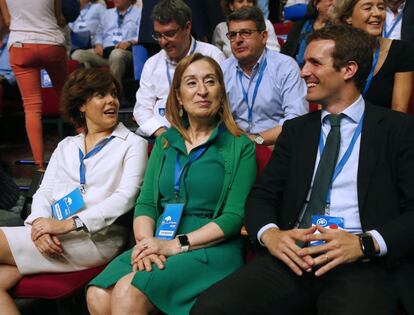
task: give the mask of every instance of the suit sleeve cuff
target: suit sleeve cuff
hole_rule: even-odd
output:
[[[261,239],[261,237],[265,231],[266,232],[268,229],[273,228],[278,228],[278,226],[277,225],[273,223],[268,223],[270,224],[267,224],[260,229],[257,234],[257,238],[259,242],[262,246],[265,246]]]
[[[378,244],[380,248],[380,250],[379,254],[376,255],[378,256],[385,256],[387,253],[387,246],[383,238],[380,233],[376,230],[371,230],[367,232],[375,239],[375,240]]]

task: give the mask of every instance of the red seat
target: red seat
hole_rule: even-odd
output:
[[[287,22],[285,23],[274,23],[273,26],[275,30],[276,36],[281,47],[282,49],[287,39],[287,37],[292,27],[293,23],[291,22]]]
[[[60,103],[56,93],[55,92],[53,88],[42,88],[41,91],[43,103],[42,110],[42,115],[47,117],[56,116],[54,117],[60,116],[59,105]],[[69,74],[75,70],[79,67],[79,65],[78,61],[74,60],[68,60],[68,72]]]
[[[257,172],[257,176],[259,176],[262,172],[269,161],[271,157],[273,151],[268,147],[262,144],[256,144],[256,158]]]
[[[47,274],[41,274],[24,276],[11,291],[11,295],[15,298],[28,298],[51,299],[57,299],[69,297],[76,293],[81,289],[104,269],[106,265],[102,265],[97,267],[74,272]]]

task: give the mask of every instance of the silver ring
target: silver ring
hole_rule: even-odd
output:
[[[48,245],[51,245],[53,243],[48,239],[47,241]]]
[[[327,254],[324,255],[327,263],[328,261],[329,263],[330,259]]]

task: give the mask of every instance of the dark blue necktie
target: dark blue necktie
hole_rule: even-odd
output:
[[[311,221],[312,215],[324,215],[326,207],[326,199],[330,187],[333,174],[337,161],[340,145],[340,124],[343,114],[329,114],[326,118],[330,121],[331,129],[326,139],[326,143],[317,168],[309,201],[302,219],[299,226],[301,228],[307,228],[311,226]]]

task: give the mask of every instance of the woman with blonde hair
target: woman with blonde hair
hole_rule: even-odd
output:
[[[370,34],[372,39],[373,61],[371,72],[367,80],[363,94],[367,100],[376,105],[390,108],[398,111],[407,112],[414,80],[414,44],[406,41],[397,40],[393,40],[382,37],[384,23],[386,14],[385,9],[386,5],[384,0],[336,0],[334,5],[333,16],[334,23],[339,24],[347,24],[365,31]]]
[[[88,308],[91,314],[147,314],[156,308],[167,314],[188,314],[198,295],[216,282],[238,269],[243,263],[242,253],[243,243],[239,236],[244,214],[244,204],[256,173],[254,144],[237,127],[231,115],[226,96],[222,72],[218,64],[211,58],[197,53],[183,59],[177,66],[167,102],[166,113],[171,127],[157,139],[151,155],[142,190],[135,207],[134,231],[136,242],[135,247],[117,258],[91,283],[87,293]]]

